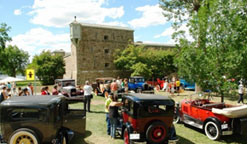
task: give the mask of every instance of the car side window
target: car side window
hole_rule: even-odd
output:
[[[42,112],[38,109],[20,108],[22,109],[15,109],[11,110],[10,114],[9,112],[11,120],[15,120],[13,121],[20,120],[29,120],[38,119],[40,120],[44,118],[45,117],[44,114],[45,116],[44,112]]]
[[[133,78],[129,79],[130,84],[131,83],[135,83],[135,79],[131,79]]]

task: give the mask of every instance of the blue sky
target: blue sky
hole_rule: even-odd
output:
[[[70,51],[69,23],[73,21],[75,14],[77,17],[77,21],[87,23],[101,24],[130,27],[135,30],[134,35],[135,41],[139,41],[157,43],[162,43],[171,44],[175,42],[170,38],[173,31],[169,22],[162,16],[162,9],[159,8],[159,0],[0,0],[0,23],[7,23],[8,26],[11,26],[11,30],[9,34],[13,39],[11,43],[28,52],[32,56],[39,53],[43,50],[54,50],[63,49],[68,52]]]

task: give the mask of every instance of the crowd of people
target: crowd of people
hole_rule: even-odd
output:
[[[13,85],[9,82],[6,84],[1,84],[2,91],[1,92],[0,97],[0,101],[2,101],[7,99],[13,96],[26,96],[33,95],[34,90],[32,84],[30,83],[29,82],[28,86],[23,88],[19,87],[17,92],[17,89],[16,91],[15,83],[13,83]]]
[[[179,96],[180,90],[181,92],[180,85],[181,87],[180,82],[180,80],[178,78],[172,77],[171,79],[165,78],[162,84],[162,87],[158,85],[156,88],[157,90],[161,90],[167,92],[168,92],[172,95],[174,95],[174,93],[177,93]]]

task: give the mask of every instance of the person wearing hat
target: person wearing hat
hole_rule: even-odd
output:
[[[24,88],[23,91],[23,96],[29,96],[29,93],[27,88]]]
[[[86,102],[87,111],[90,112],[90,106],[92,95],[93,88],[92,88],[90,84],[89,86],[89,81],[86,81],[83,89],[84,90],[84,94]]]

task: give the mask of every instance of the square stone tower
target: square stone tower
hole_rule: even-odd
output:
[[[125,77],[129,77],[129,73],[117,70],[116,69],[113,62],[114,60],[114,53],[116,49],[125,49],[129,43],[134,41],[134,36],[133,34],[134,30],[125,27],[121,27],[102,25],[91,24],[79,23],[75,21],[70,24],[71,48],[71,53],[69,56],[65,56],[66,69],[66,73],[63,78],[71,78],[76,79],[77,84],[83,84],[87,80],[94,83],[95,78],[102,77],[118,77],[116,76]]]

